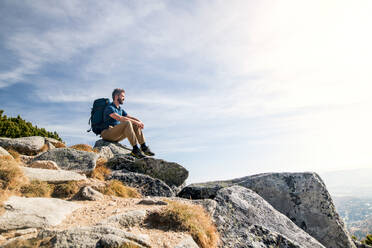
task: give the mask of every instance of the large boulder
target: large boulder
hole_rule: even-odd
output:
[[[40,152],[43,147],[45,143],[45,141],[44,137],[36,136],[30,136],[32,137],[11,138],[0,137],[0,146],[6,149],[12,149],[18,152],[19,153],[27,155],[34,155]]]
[[[231,180],[211,182],[190,185],[186,187],[180,192],[179,196],[186,198],[198,199],[209,198],[213,199],[220,189],[234,185],[239,185],[251,189],[257,193],[273,206],[277,210],[284,214],[305,231],[318,240],[326,247],[335,248],[354,248],[355,246],[342,220],[337,213],[330,195],[328,192],[324,183],[316,173],[267,173],[244,177]]]
[[[60,170],[55,170],[45,169],[35,168],[21,167],[22,170],[25,176],[31,180],[35,180],[44,181],[52,183],[62,183],[70,181],[78,181],[86,179],[86,176],[72,171]]]
[[[51,198],[29,198],[12,196],[3,204],[6,210],[4,214],[0,216],[0,231],[12,230],[12,229],[35,228],[42,228],[55,226],[60,224],[65,218],[68,215],[81,206],[81,205],[63,200]]]
[[[98,160],[98,155],[92,152],[82,151],[70,148],[55,148],[57,149],[50,150],[35,157],[32,161],[46,160],[50,160],[56,162],[58,166],[62,169],[67,170],[71,170],[77,172],[88,173],[95,169],[97,158]]]
[[[238,186],[234,186],[222,189],[217,194],[215,198],[217,205],[213,217],[221,237],[222,243],[221,247],[227,248],[231,247],[235,248],[242,247],[262,248],[265,247],[298,248],[302,247],[311,248],[324,248],[324,246],[296,225],[284,215],[275,209],[261,197],[251,190]]]
[[[120,171],[114,171],[107,179],[115,179],[120,181],[124,183],[125,185],[136,188],[142,195],[147,196],[158,196],[171,197],[176,195],[171,188],[161,180],[152,178],[152,177],[142,174],[130,172],[131,173],[127,173]]]
[[[129,161],[127,156],[116,156],[108,161],[108,165],[111,169],[113,167],[127,170],[128,171],[144,174],[148,175],[154,178],[160,179],[170,186],[179,186],[183,185],[186,180],[188,176],[188,172],[185,168],[178,164],[173,162],[168,162],[164,160],[147,157],[141,159],[137,159],[133,162]]]
[[[130,154],[131,153],[131,149],[123,145],[118,142],[112,142],[101,139],[95,142],[94,148],[96,148],[102,155],[104,157],[108,159],[109,159],[115,156],[120,155]]]
[[[38,238],[43,239],[49,237],[53,237],[50,242],[53,248],[78,247],[90,248],[103,247],[136,247],[140,248],[145,247],[151,247],[149,241],[149,237],[146,235],[142,235],[129,233],[119,229],[107,226],[94,226],[92,227],[79,227],[71,229],[61,231],[57,230],[43,230],[39,233]]]
[[[331,248],[356,248],[341,218],[338,214],[325,184],[317,174],[308,172],[309,173],[267,173],[252,176],[248,179],[238,184],[244,187],[249,188],[256,192],[275,208],[290,218],[295,223],[305,231],[315,238],[325,246]]]

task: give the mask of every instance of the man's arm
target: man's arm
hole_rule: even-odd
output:
[[[126,116],[120,116],[119,114],[115,113],[111,113],[109,116],[114,119],[118,121],[123,122],[127,120],[133,122],[131,123],[140,127],[142,129],[144,128],[144,124],[138,119],[134,117],[128,115]]]

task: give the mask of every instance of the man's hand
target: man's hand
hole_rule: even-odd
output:
[[[144,129],[144,124],[140,121],[132,121],[133,124],[138,126],[140,129]]]

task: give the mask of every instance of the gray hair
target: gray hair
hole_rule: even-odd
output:
[[[116,88],[112,93],[112,98],[114,101],[114,97],[117,95],[121,94],[123,91],[125,94],[125,90],[121,88]]]

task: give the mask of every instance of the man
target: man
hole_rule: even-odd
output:
[[[123,104],[125,97],[125,92],[123,89],[117,88],[112,93],[113,102],[106,106],[104,113],[104,122],[106,127],[101,133],[101,137],[105,140],[116,142],[118,142],[128,137],[128,139],[133,148],[131,154],[132,155],[137,158],[142,158],[145,156],[143,154],[150,156],[154,156],[155,155],[145,143],[145,138],[142,131],[144,128],[144,124],[138,119],[134,117],[127,114],[119,105]],[[139,143],[141,148],[137,147]]]

